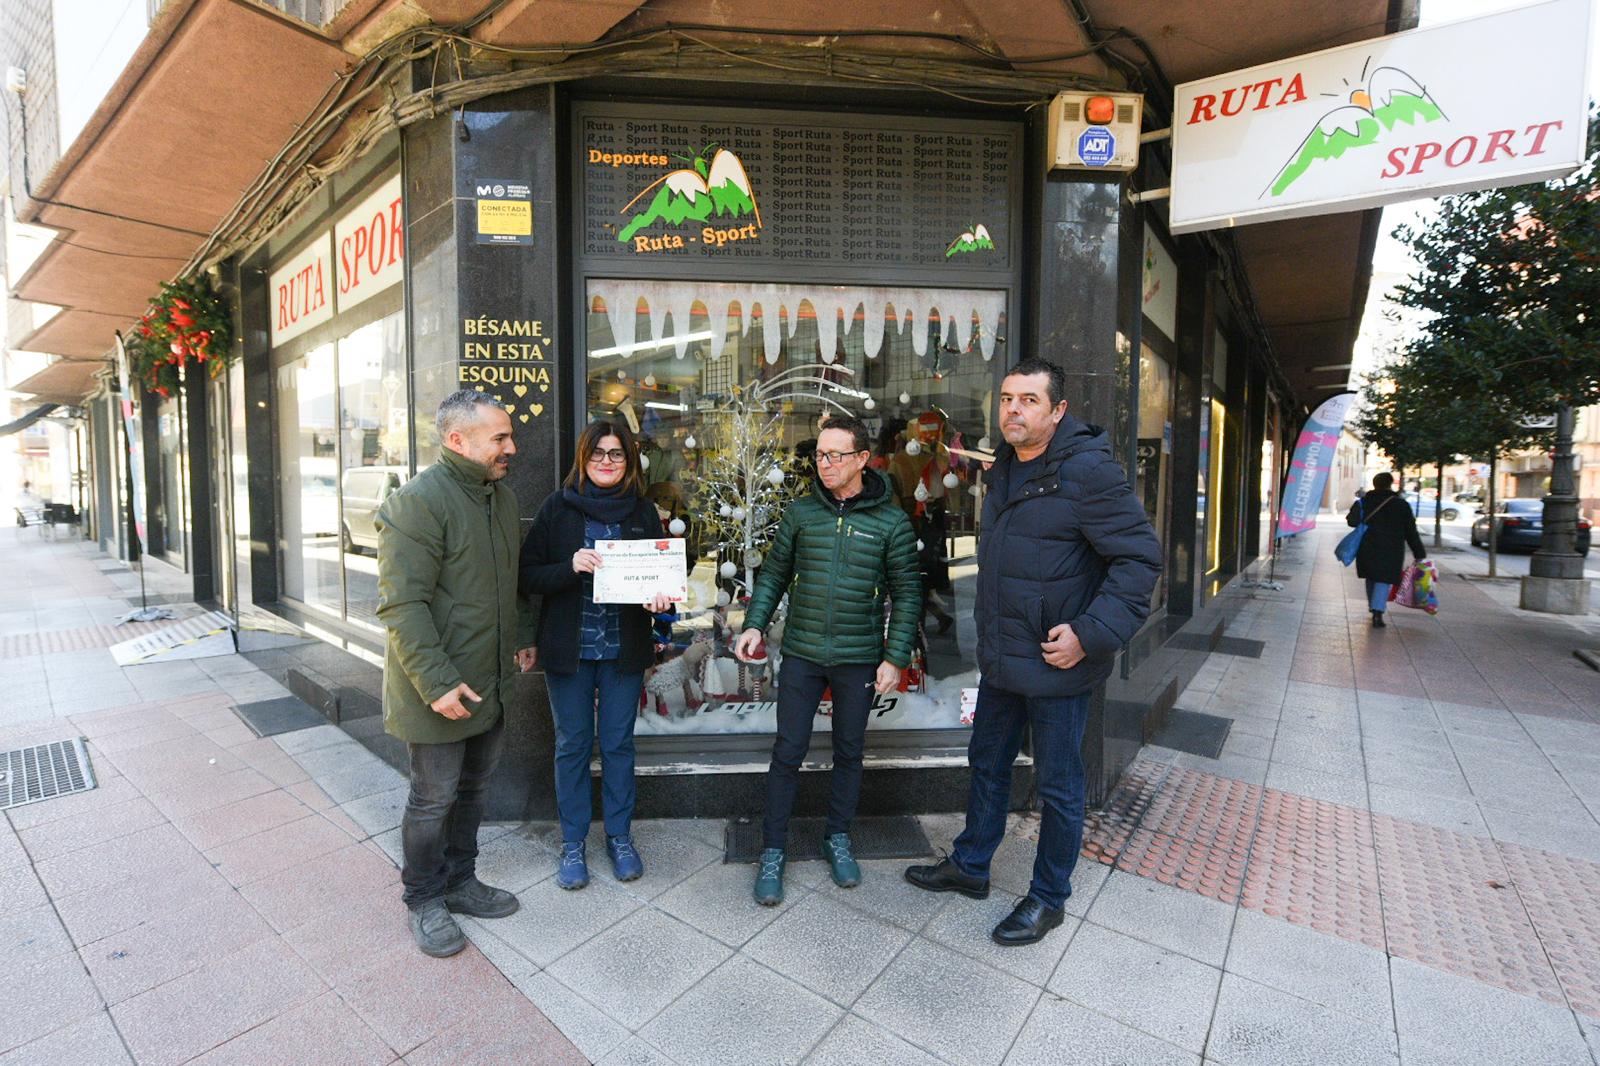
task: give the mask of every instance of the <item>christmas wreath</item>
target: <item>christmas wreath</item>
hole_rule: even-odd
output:
[[[180,386],[180,371],[189,361],[202,366],[212,379],[221,376],[232,355],[232,315],[226,300],[217,292],[208,275],[201,275],[162,284],[161,294],[151,299],[147,310],[124,341],[131,374],[143,382],[146,388],[165,398],[174,394]]]

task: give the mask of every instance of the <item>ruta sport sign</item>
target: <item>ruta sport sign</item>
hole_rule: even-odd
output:
[[[1590,0],[1549,0],[1532,6],[1346,46],[1178,86],[1175,93],[1170,229],[1178,233],[1277,219],[1354,210],[1400,201],[1536,181],[1570,173],[1583,162],[1587,130],[1587,74],[1592,12]]]

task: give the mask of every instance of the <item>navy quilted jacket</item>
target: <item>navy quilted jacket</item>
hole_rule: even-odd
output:
[[[1161,569],[1161,546],[1102,429],[1068,415],[1063,418],[1034,477],[1018,487],[1009,482],[1016,463],[1013,447],[1002,443],[988,478],[980,544],[975,614],[978,634],[978,659],[983,682],[1020,695],[1069,696],[1086,692],[1108,677],[1115,653],[1127,643],[1147,618],[1152,593]],[[1052,627],[1063,622],[1070,624],[1088,655],[1074,667],[1063,671],[1045,663],[1041,646]]]

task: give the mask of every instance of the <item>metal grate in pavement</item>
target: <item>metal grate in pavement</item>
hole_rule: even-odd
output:
[[[911,816],[858,817],[851,823],[850,836],[854,854],[859,859],[918,858],[932,855],[934,850],[917,819]],[[730,820],[725,831],[726,863],[756,862],[763,850],[762,826],[759,820]],[[823,818],[796,818],[791,820],[786,856],[791,861],[823,858],[822,845],[825,823]]]
[[[82,738],[71,739],[0,752],[0,809],[7,809],[47,799],[92,790],[96,784]]]

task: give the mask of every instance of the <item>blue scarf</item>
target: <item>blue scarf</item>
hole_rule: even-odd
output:
[[[581,491],[567,486],[563,491],[563,501],[588,517],[608,525],[619,525],[633,514],[639,502],[637,494],[622,491],[622,482],[610,488],[601,488],[589,481]]]

